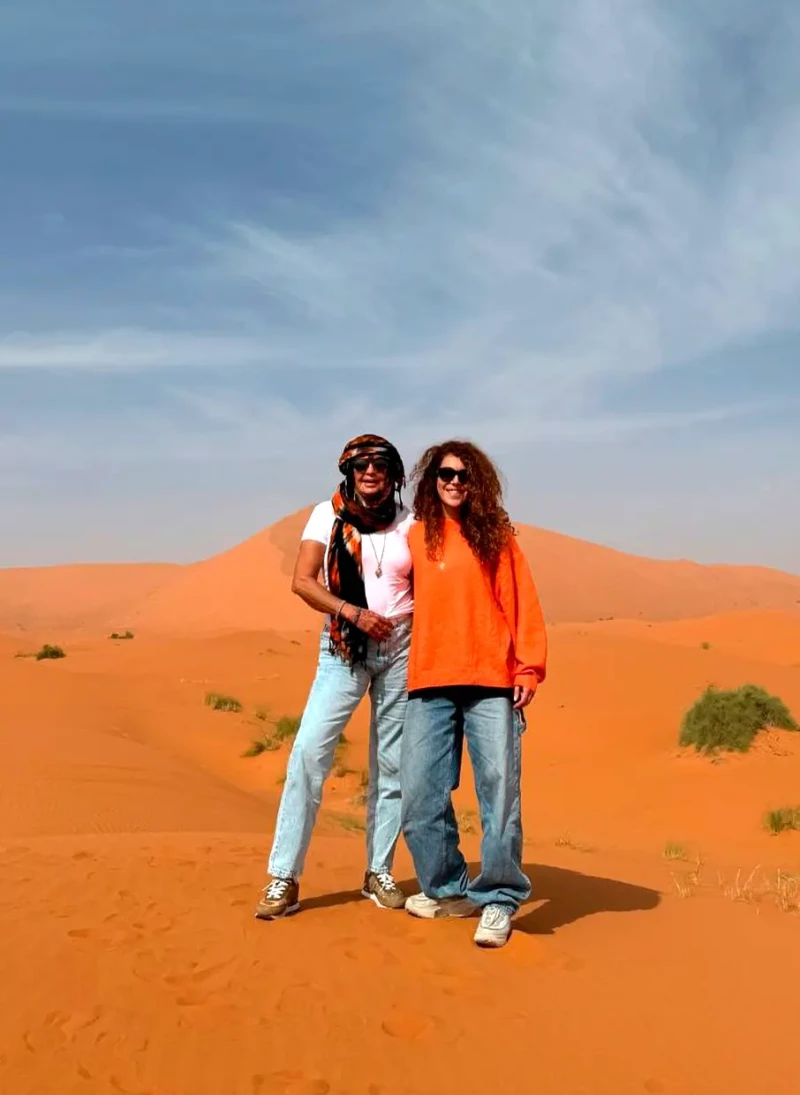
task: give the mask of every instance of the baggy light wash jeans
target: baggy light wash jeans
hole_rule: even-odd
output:
[[[432,898],[467,897],[478,907],[497,903],[513,914],[530,895],[531,883],[522,870],[521,778],[521,736],[525,727],[524,716],[514,710],[510,695],[484,692],[477,688],[451,688],[412,695],[408,701],[402,751],[402,823],[405,840],[411,852],[422,893]],[[451,796],[459,781],[462,734],[466,741],[473,767],[482,825],[481,871],[472,882],[459,846],[459,833]]]
[[[411,628],[411,616],[397,621],[389,638],[380,644],[369,639],[366,663],[352,668],[329,651],[327,626],[321,633],[318,667],[289,760],[268,869],[273,877],[298,879],[301,875],[321,800],[323,784],[330,771],[339,738],[364,695],[369,692],[371,706],[367,819],[367,869],[371,872],[390,870],[400,830],[400,754],[407,698],[407,675]]]

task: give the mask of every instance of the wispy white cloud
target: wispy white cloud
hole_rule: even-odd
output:
[[[153,330],[111,329],[92,332],[62,331],[45,334],[17,333],[0,337],[0,369],[46,368],[114,372],[179,368],[190,369],[224,368],[231,365],[266,364],[270,361],[269,346],[257,340],[232,334],[175,332]]]
[[[713,138],[714,117],[693,117],[688,102],[697,73],[682,50],[681,27],[666,21],[661,4],[582,0],[551,14],[519,2],[497,10],[477,1],[453,16],[446,45],[434,51],[409,103],[422,151],[399,174],[377,210],[310,232],[287,233],[278,226],[256,222],[231,224],[209,245],[213,273],[259,285],[278,325],[291,324],[304,361],[422,363],[429,378],[461,377],[449,396],[468,417],[485,411],[488,400],[529,416],[532,407],[568,409],[611,376],[654,372],[714,353],[795,322],[800,291],[799,119],[791,110],[764,118],[758,132],[732,136],[728,168],[701,173],[693,160],[696,145]]]

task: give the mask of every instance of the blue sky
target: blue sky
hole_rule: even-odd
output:
[[[390,435],[411,462],[424,445],[449,435],[471,436],[501,462],[515,518],[642,553],[800,568],[800,19],[794,1],[580,0],[558,5],[529,0],[423,0],[407,6],[376,0],[122,0],[28,0],[0,11],[0,565],[107,559],[193,559],[226,548],[283,514],[329,494],[342,441],[365,428]]]

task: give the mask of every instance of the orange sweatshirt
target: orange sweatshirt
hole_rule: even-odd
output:
[[[408,542],[412,558],[415,607],[412,630],[408,684],[409,692],[421,689],[465,685],[506,688],[519,684],[535,689],[546,676],[547,639],[545,625],[532,575],[515,539],[501,556],[494,581],[469,548],[456,522],[446,520],[442,561],[431,561],[426,554],[423,524],[415,523],[410,530]]]

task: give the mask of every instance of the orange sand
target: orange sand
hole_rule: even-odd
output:
[[[121,586],[86,583],[82,567],[42,571],[15,603],[28,605],[30,631],[0,634],[0,745],[4,762],[0,817],[0,924],[6,1005],[0,1016],[0,1091],[21,1095],[270,1095],[450,1095],[498,1090],[556,1095],[781,1095],[794,1089],[798,917],[765,892],[779,868],[800,874],[800,832],[773,839],[761,827],[765,809],[800,803],[800,735],[769,734],[751,754],[712,763],[675,748],[680,714],[706,684],[762,683],[800,714],[799,617],[790,612],[797,579],[769,572],[650,563],[562,539],[565,573],[543,545],[538,575],[566,620],[551,628],[550,678],[532,707],[524,760],[525,857],[535,888],[506,950],[488,954],[471,946],[472,922],[427,923],[377,909],[357,896],[363,867],[363,807],[354,803],[366,757],[366,711],[359,711],[339,773],[331,777],[303,884],[304,912],[274,925],[253,921],[252,908],[263,870],[288,749],[244,759],[240,753],[263,729],[254,708],[267,703],[275,716],[300,711],[313,669],[316,620],[296,607],[286,587],[298,516],[225,555],[175,571],[142,571],[125,619],[115,619]],[[67,659],[40,663],[13,655],[44,640],[64,643]],[[207,690],[230,692],[244,703],[243,714],[214,713],[202,704]],[[474,797],[468,773],[457,801],[465,829],[474,828]],[[111,626],[136,630],[134,641],[117,643],[100,636]],[[412,889],[412,867],[401,845],[397,875]],[[640,621],[629,590],[639,590],[652,626]],[[683,845],[687,859],[664,859],[666,843]],[[467,834],[464,847],[475,860],[479,837]],[[579,548],[587,570],[570,572]],[[783,904],[799,895],[783,880]]]

